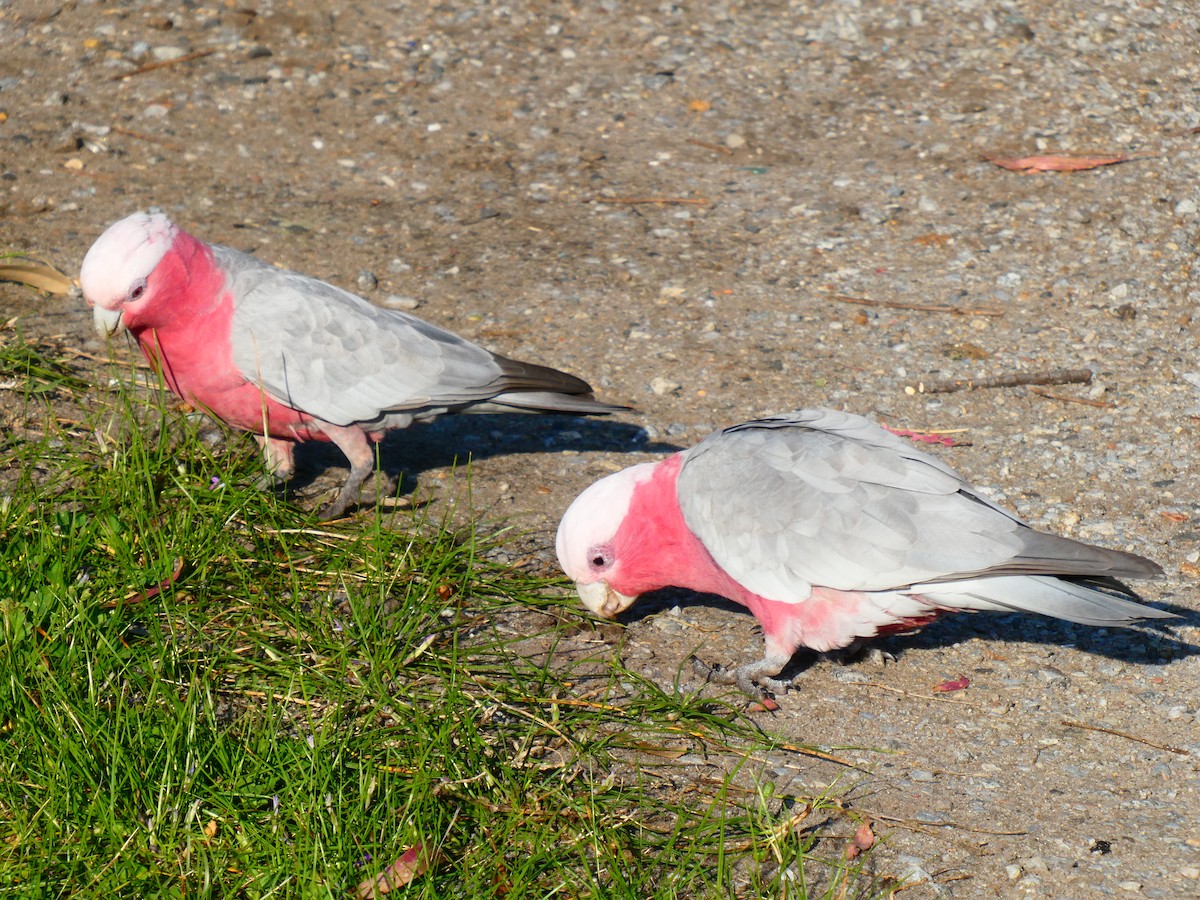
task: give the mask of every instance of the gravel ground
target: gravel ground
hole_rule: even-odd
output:
[[[617,421],[453,419],[389,439],[387,461],[417,491],[463,498],[464,479],[448,472],[455,454],[473,453],[473,505],[482,516],[515,522],[546,561],[554,523],[571,498],[597,476],[696,441],[713,428],[805,405],[834,405],[909,429],[950,430],[967,445],[935,451],[1036,526],[1150,556],[1168,570],[1145,596],[1184,615],[1170,630],[1111,632],[1018,617],[960,617],[884,643],[897,665],[815,663],[764,726],[794,741],[894,751],[837,751],[872,767],[853,793],[889,840],[874,862],[880,871],[928,878],[905,897],[1192,897],[1200,894],[1200,622],[1193,586],[1200,571],[1200,475],[1194,462],[1200,383],[1193,314],[1200,169],[1200,64],[1195,3],[973,0],[906,5],[884,1],[650,4],[260,2],[254,5],[0,2],[0,247],[41,253],[72,273],[105,225],[134,210],[157,205],[193,232],[405,308],[502,352],[571,370],[640,412]],[[670,596],[644,606],[610,650],[647,677],[696,689],[687,654],[738,663],[762,651],[753,620],[735,607]],[[100,354],[83,305],[0,284],[0,312],[24,328]],[[1024,386],[932,394],[913,391],[916,383],[1060,369],[1090,368],[1091,384],[1050,387],[1051,398]],[[1068,174],[1018,174],[982,158],[1050,153],[1146,155],[1131,162]],[[847,775],[800,757],[779,757],[761,773],[791,791],[811,792]],[[318,450],[306,462],[311,487],[341,481],[340,459]],[[932,685],[965,674],[967,691],[934,695]],[[908,308],[919,304],[961,307],[968,315]]]

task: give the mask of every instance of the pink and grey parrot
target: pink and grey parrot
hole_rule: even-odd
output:
[[[128,329],[174,393],[235,427],[256,434],[270,471],[280,480],[291,477],[295,442],[309,440],[332,441],[350,461],[350,473],[338,496],[319,513],[327,519],[340,515],[355,499],[374,465],[371,444],[388,431],[445,413],[468,411],[528,411],[602,415],[627,409],[594,401],[588,383],[548,367],[509,360],[405,313],[379,308],[359,297],[311,277],[271,266],[241,252],[205,243],[179,229],[165,215],[136,213],[111,225],[86,253],[80,277],[84,298],[93,308],[96,326],[105,336]]]
[[[1101,548],[1034,530],[978,493],[954,470],[863,417],[825,409],[808,409],[733,426],[661,461],[634,466],[596,482],[579,495],[562,518],[557,535],[557,557],[589,610],[610,618],[629,607],[640,594],[667,586],[720,595],[750,608],[765,634],[765,657],[732,670],[713,669],[714,677],[756,695],[755,682],[774,692],[787,687],[777,676],[800,646],[823,652],[847,648],[873,636],[924,625],[947,611],[978,610],[1030,612],[1095,626],[1127,625],[1140,619],[1173,618],[1172,614],[1145,605],[1116,579],[1161,576],[1160,566],[1132,553]]]

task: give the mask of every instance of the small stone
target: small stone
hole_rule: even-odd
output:
[[[158,61],[166,61],[178,59],[186,55],[186,50],[181,47],[170,45],[154,47],[151,51],[151,55]]]
[[[1197,211],[1197,204],[1195,200],[1189,198],[1180,201],[1174,206],[1174,211],[1177,216],[1187,216],[1194,215]]]
[[[1140,882],[1132,881],[1123,881],[1118,885],[1122,890],[1133,893],[1140,893],[1142,889],[1142,885]]]
[[[356,284],[361,291],[367,292],[372,291],[378,288],[378,280],[374,273],[368,270],[363,270],[358,273],[356,280]]]
[[[650,382],[650,386],[653,392],[657,395],[662,396],[673,393],[679,390],[681,386],[679,383],[674,382],[662,377],[655,377]]]
[[[418,299],[411,297],[402,295],[390,294],[383,299],[381,305],[390,309],[409,311],[417,309],[421,303]]]
[[[746,139],[742,135],[734,133],[729,135],[725,139],[725,145],[731,149],[738,149],[744,147],[746,143]]]
[[[1008,878],[1012,881],[1018,880],[1022,874],[1022,869],[1019,865],[1012,864],[1005,866],[1005,871]]]
[[[935,776],[932,772],[925,770],[913,770],[910,774],[911,781],[920,782],[931,782],[935,780]]]

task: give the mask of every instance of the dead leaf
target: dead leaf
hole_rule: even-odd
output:
[[[210,839],[214,838],[218,833],[219,829],[219,825],[216,819],[212,819],[202,829],[205,836]]]
[[[49,264],[18,254],[12,254],[3,258],[8,261],[0,262],[0,280],[13,282],[26,285],[47,293],[59,295],[70,293],[74,285],[72,280]]]
[[[863,852],[870,849],[874,844],[876,839],[869,821],[864,821],[856,831],[852,840],[845,850],[845,859],[849,861],[854,859]]]
[[[959,678],[946,681],[934,686],[932,690],[936,692],[950,692],[967,689],[970,682],[968,676],[959,676]]]
[[[699,99],[689,102],[689,110],[693,112],[708,112],[711,108],[711,103],[705,100]]]
[[[917,237],[913,239],[913,243],[923,246],[935,246],[939,247],[944,246],[953,240],[952,236],[948,234],[932,232]]]
[[[884,425],[886,430],[898,436],[907,438],[917,442],[938,444],[949,447],[962,446],[970,446],[969,442],[959,442],[945,433],[935,432],[920,432],[907,429],[897,429]]]
[[[1169,521],[1176,523],[1182,523],[1188,521],[1188,516],[1185,514],[1173,511],[1165,510],[1160,512],[1160,516]]]
[[[437,856],[436,852],[431,852],[422,844],[418,844],[405,851],[402,856],[376,875],[360,883],[356,889],[356,896],[362,900],[372,900],[408,884],[415,878],[427,872]]]
[[[1005,169],[1026,173],[1058,171],[1062,172],[1081,171],[1155,156],[1155,154],[1143,153],[1126,155],[1122,154],[1089,156],[1047,155],[1011,158],[997,157],[985,157],[986,161]]]

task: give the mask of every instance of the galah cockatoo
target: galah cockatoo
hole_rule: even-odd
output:
[[[668,586],[720,595],[748,607],[764,629],[765,657],[731,671],[714,669],[714,676],[755,695],[754,682],[777,692],[787,685],[775,678],[800,646],[823,652],[849,647],[864,639],[925,624],[943,613],[961,610],[1034,612],[1083,624],[1109,626],[1174,616],[1137,603],[1138,597],[1114,579],[1161,576],[1160,566],[1132,553],[1101,548],[1034,530],[984,497],[950,467],[861,416],[824,409],[808,409],[733,426],[659,462],[640,464],[604,478],[584,490],[565,513],[557,532],[557,557],[589,610],[613,618],[646,592]]]
[[[517,410],[577,414],[606,414],[625,409],[595,401],[586,382],[551,368],[506,359],[404,312],[386,310],[322,281],[265,264],[252,256],[221,246],[207,244],[179,229],[166,215],[136,213],[111,225],[86,253],[80,277],[84,298],[94,309],[95,326],[106,336],[128,329],[173,392],[232,426],[257,434],[270,471],[280,480],[292,476],[294,443],[307,440],[332,441],[350,461],[350,473],[338,496],[320,512],[325,519],[338,516],[353,502],[373,467],[372,445],[387,431],[448,412]]]

